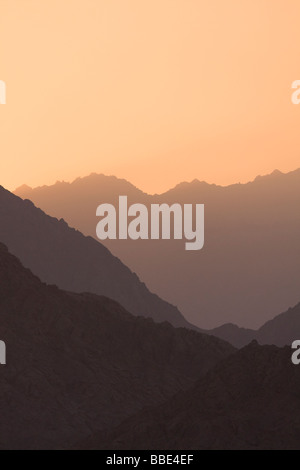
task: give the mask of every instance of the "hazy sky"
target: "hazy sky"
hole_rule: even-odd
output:
[[[0,105],[0,183],[11,190],[24,183],[31,185],[51,184],[58,180],[69,181],[92,172],[111,174],[127,179],[148,192],[163,191],[183,180],[199,179],[221,184],[248,180],[277,168],[287,171],[300,167],[300,107],[291,104],[291,83],[300,78],[299,57],[300,31],[300,0],[0,0],[0,79],[7,83],[7,105]]]

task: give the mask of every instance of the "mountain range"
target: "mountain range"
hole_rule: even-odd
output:
[[[44,282],[56,285],[62,289],[74,292],[88,292],[106,296],[120,302],[130,313],[152,318],[158,322],[168,321],[175,326],[191,328],[196,328],[186,321],[177,308],[150,292],[143,282],[106,248],[92,238],[84,236],[78,231],[69,227],[66,222],[49,216],[39,209],[29,200],[24,201],[0,186],[0,241],[8,247],[11,253],[17,256],[24,266],[28,268]]]
[[[157,322],[167,321],[176,327],[197,328],[187,322],[177,308],[164,301],[150,292],[137,276],[115,257],[103,245],[92,238],[84,236],[79,232],[71,228],[62,220],[58,220],[45,214],[28,200],[23,200],[0,187],[0,241],[7,244],[11,252],[17,256],[25,266],[29,268],[45,282],[56,285],[61,288],[69,291],[94,293],[107,296],[121,303],[131,313],[153,318]],[[226,323],[219,327],[212,329],[198,329],[202,333],[215,336],[230,343],[235,347],[240,348],[248,344],[254,339],[261,344],[273,344],[279,346],[290,345],[295,339],[295,332],[300,330],[300,303],[270,320],[257,330],[242,328],[230,323]],[[223,311],[224,319],[227,313]]]
[[[251,341],[256,340],[263,345],[275,345],[281,347],[287,345],[291,345],[296,338],[298,332],[300,337],[300,302],[295,307],[291,308],[267,322],[260,328],[256,330],[241,328],[233,324],[225,324],[220,327],[210,330],[201,330],[202,332],[216,336],[229,342],[236,347],[240,348],[250,343]]]
[[[199,331],[187,322],[177,309],[150,292],[129,269],[100,243],[68,226],[65,221],[50,217],[28,200],[23,200],[0,187],[0,338],[7,344],[7,366],[1,366],[0,384],[2,389],[0,436],[0,449],[151,449],[163,450],[216,449],[298,449],[300,368],[291,364],[291,347],[260,346],[253,338],[262,343],[289,344],[296,339],[300,324],[300,303],[267,322],[258,330],[246,329],[230,324],[211,330]],[[250,343],[238,351],[229,342],[240,348],[245,344]],[[126,309],[116,301],[126,303]]]
[[[92,294],[77,294],[63,291],[54,286],[49,286],[43,283],[0,243],[0,338],[5,341],[7,349],[7,366],[0,366],[1,403],[0,408],[0,449],[46,449],[69,448],[89,435],[119,424],[122,420],[147,406],[161,403],[178,391],[186,389],[218,362],[234,352],[234,348],[221,340],[183,328],[174,328],[168,323],[157,324],[151,319],[133,316],[113,300]]]
[[[255,329],[298,302],[300,289],[299,276],[300,250],[299,244],[300,232],[300,169],[286,174],[276,171],[270,175],[256,178],[253,182],[222,187],[195,180],[190,183],[182,183],[162,195],[147,195],[125,180],[93,174],[85,178],[79,178],[72,183],[59,182],[52,186],[45,186],[33,189],[25,186],[15,191],[17,195],[29,199],[52,216],[65,219],[69,224],[85,234],[96,238],[96,209],[99,204],[111,203],[117,206],[119,195],[127,195],[129,204],[142,203],[148,207],[153,203],[205,204],[205,248],[197,253],[184,251],[184,240],[109,240],[104,244],[141,278],[153,292],[175,305],[191,323],[206,329],[216,328],[227,322],[251,329]]]
[[[260,346],[254,341],[248,346],[220,362],[187,391],[182,391],[164,403],[155,407],[148,407],[107,433],[97,433],[76,445],[80,449],[90,449],[131,450],[135,449],[164,450],[300,450],[299,436],[300,424],[299,408],[300,402],[300,368],[291,364],[291,348],[280,349],[274,346]]]

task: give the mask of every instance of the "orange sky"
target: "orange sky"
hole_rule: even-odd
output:
[[[300,107],[291,104],[291,83],[300,78],[299,55],[300,33],[300,0],[0,0],[0,79],[7,83],[7,105],[0,105],[0,183],[11,190],[24,183],[34,186],[53,183],[57,180],[70,180],[96,172],[124,177],[148,192],[160,192],[182,180],[199,179],[221,184],[250,180],[258,174],[269,173],[276,168],[287,171],[300,167]]]

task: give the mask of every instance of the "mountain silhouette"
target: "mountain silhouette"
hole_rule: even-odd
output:
[[[245,329],[233,324],[224,324],[223,326],[210,330],[200,330],[204,333],[218,337],[230,343],[236,347],[240,348],[248,344],[253,340],[257,340],[261,345],[275,345],[281,347],[287,345],[291,345],[295,338],[296,333],[300,331],[300,302],[294,307],[289,309],[285,312],[277,316],[273,319],[265,323],[262,327],[257,330]]]
[[[168,321],[175,326],[181,327],[196,328],[186,321],[177,308],[150,292],[137,276],[133,273],[117,258],[112,255],[107,248],[90,237],[86,237],[76,230],[69,227],[65,221],[50,217],[36,207],[28,200],[24,201],[6,190],[0,186],[0,241],[7,245],[10,251],[20,259],[22,263],[43,281],[49,284],[54,284],[63,289],[75,292],[89,292],[109,297],[121,303],[131,314],[152,317],[156,322]]]
[[[163,298],[176,305],[188,320],[202,328],[210,329],[218,327],[226,322],[252,329],[257,328],[299,301],[300,227],[300,169],[287,174],[276,171],[270,175],[258,177],[251,183],[222,187],[195,180],[190,183],[182,183],[164,194],[149,196],[124,180],[93,174],[85,178],[80,178],[72,183],[59,183],[34,189],[23,188],[17,191],[18,195],[28,198],[48,213],[59,218],[63,217],[70,225],[96,238],[96,207],[103,202],[117,205],[119,195],[128,195],[128,204],[141,203],[148,206],[153,203],[205,204],[205,248],[198,252],[187,252],[184,248],[184,240],[114,240],[106,241],[105,245],[144,280],[149,288]]]
[[[219,327],[209,330],[200,330],[204,333],[218,337],[223,339],[227,341],[231,344],[238,348],[241,348],[247,345],[256,338],[257,332],[256,330],[241,328],[234,324],[228,323]]]
[[[294,307],[289,309],[285,312],[277,316],[273,319],[264,324],[257,332],[256,337],[259,343],[264,344],[274,344],[280,346],[291,345],[294,340],[298,339],[297,334],[300,333],[300,302]]]
[[[251,344],[219,363],[187,391],[180,392],[160,406],[143,410],[135,416],[128,419],[109,433],[96,434],[79,444],[76,448],[87,449],[134,450],[132,449],[165,450],[281,450],[300,449],[298,431],[300,423],[299,410],[300,382],[300,367],[294,366],[291,361],[291,349],[287,347],[283,349],[272,346],[259,346],[255,341]]]
[[[0,337],[7,345],[7,366],[0,366],[1,406],[0,449],[47,449],[71,447],[94,432],[98,432],[118,423],[145,406],[152,406],[162,402],[181,389],[186,389],[220,360],[234,352],[234,348],[221,340],[183,328],[174,328],[168,323],[157,324],[151,319],[133,316],[113,300],[91,294],[77,294],[61,291],[57,287],[44,284],[26,268],[0,242]]]

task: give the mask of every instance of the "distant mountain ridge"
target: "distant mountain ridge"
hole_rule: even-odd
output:
[[[33,192],[38,192],[41,190],[49,190],[55,186],[76,186],[76,184],[84,183],[92,178],[99,178],[108,179],[112,182],[113,181],[117,184],[122,182],[125,188],[129,186],[142,194],[149,196],[159,196],[181,188],[189,187],[197,185],[200,185],[213,188],[229,188],[244,185],[242,186],[250,185],[253,183],[283,177],[281,176],[293,174],[297,176],[300,174],[300,168],[285,174],[276,168],[272,173],[263,175],[258,175],[253,180],[246,183],[233,183],[229,185],[223,185],[207,182],[196,178],[190,182],[186,181],[183,181],[177,184],[165,192],[152,194],[145,192],[124,178],[119,178],[113,175],[107,175],[94,172],[87,176],[77,178],[71,182],[67,182],[62,180],[57,180],[53,185],[43,185],[34,187],[24,184],[16,188],[13,192],[16,195],[23,198],[27,195],[29,195]]]
[[[236,325],[232,324],[225,324],[221,327],[210,330],[200,330],[204,333],[213,335],[227,341],[236,347],[239,348],[243,347],[251,342],[251,341],[256,340],[263,345],[274,345],[281,347],[292,344],[295,340],[300,339],[300,302],[294,307],[289,309],[285,312],[277,316],[263,325],[260,329],[255,330],[240,328]]]
[[[69,227],[64,220],[58,220],[45,214],[42,210],[35,207],[33,203],[28,200],[24,201],[6,190],[0,186],[0,241],[7,245],[10,251],[19,258],[24,265],[32,270],[41,280],[50,284],[54,284],[63,289],[74,292],[89,292],[109,297],[121,303],[130,313],[152,318],[158,322],[168,321],[175,326],[179,327],[196,328],[185,320],[177,308],[150,292],[144,284],[120,260],[111,254],[107,248],[90,237],[86,237],[76,230]]]
[[[144,280],[150,289],[177,306],[187,319],[201,328],[212,329],[227,322],[255,329],[299,301],[300,284],[299,279],[300,251],[300,169],[286,174],[276,171],[269,175],[261,176],[246,184],[236,184],[224,187],[195,180],[190,183],[182,183],[160,195],[147,195],[125,180],[93,174],[85,178],[80,178],[72,183],[59,183],[30,190],[17,191],[19,195],[30,199],[49,214],[67,220],[70,225],[95,238],[97,221],[96,208],[101,203],[111,203],[117,206],[119,195],[127,195],[129,204],[138,202],[148,206],[153,203],[205,203],[205,247],[200,252],[186,253],[182,241],[140,240],[117,240],[105,241],[105,245]]]

